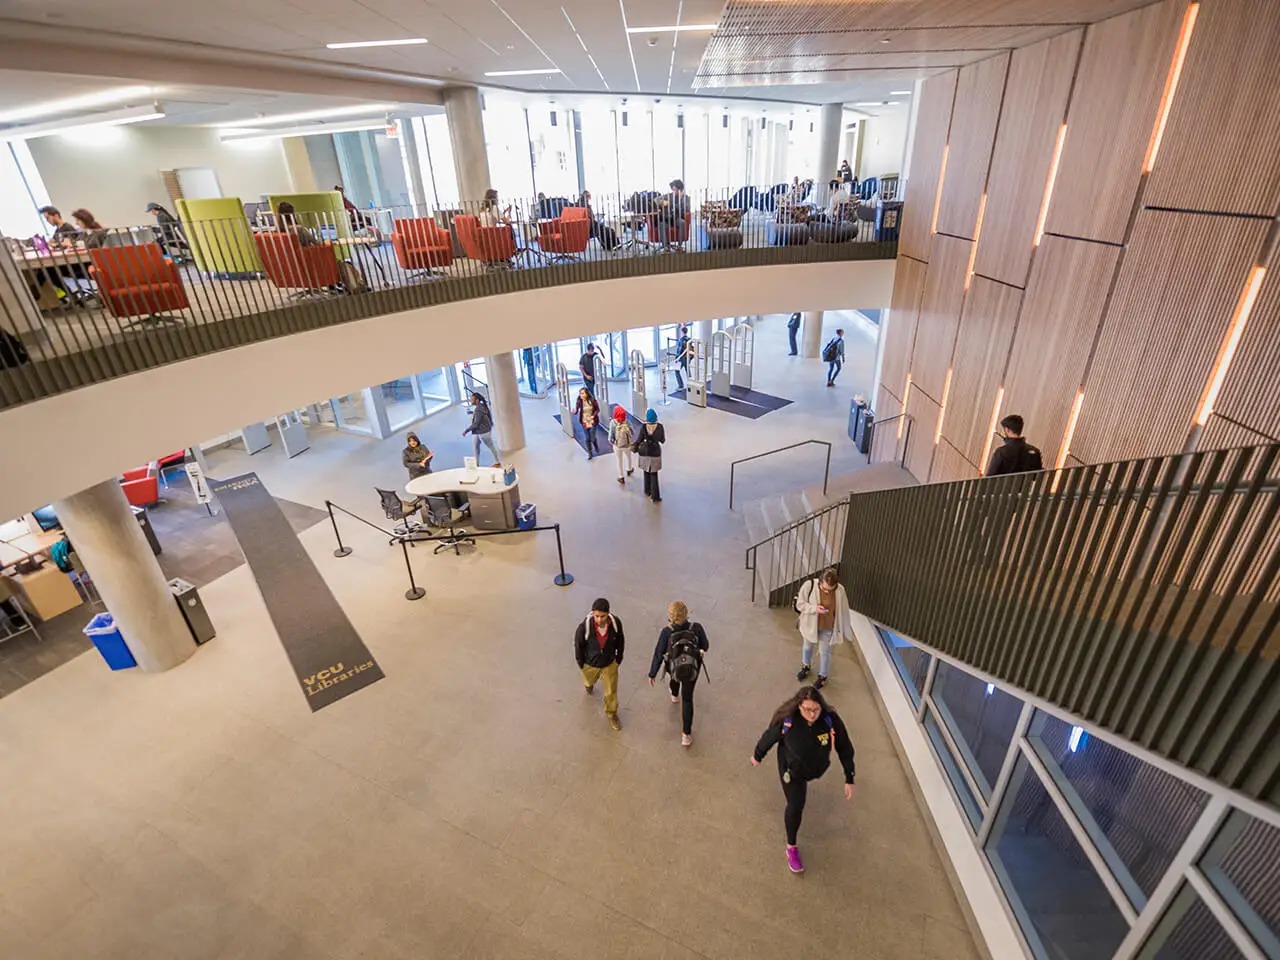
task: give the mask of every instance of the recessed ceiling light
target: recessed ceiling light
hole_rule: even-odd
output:
[[[99,91],[94,93],[62,99],[42,102],[0,113],[0,123],[11,123],[35,118],[135,100],[150,100],[156,92],[153,88],[146,86],[131,86]]]
[[[334,107],[281,115],[257,117],[251,120],[242,120],[213,124],[218,128],[242,128],[284,123],[320,120],[336,117],[346,117],[382,113],[392,109],[394,104],[376,103],[339,107]]]
[[[526,69],[495,71],[486,72],[484,75],[488,77],[501,77],[522,76],[545,75],[554,75],[559,74],[563,71],[557,68],[537,68],[535,69]]]
[[[339,49],[373,47],[408,45],[419,45],[428,43],[427,38],[407,38],[401,39],[341,42],[325,44],[328,49]]]
[[[676,25],[641,27],[627,26],[627,33],[635,34],[642,33],[678,32],[707,32],[718,29],[718,24],[682,24]]]
[[[904,90],[902,91],[891,91],[889,96],[907,96],[911,95],[912,91],[908,90]]]
[[[880,41],[881,44],[888,44],[891,42],[891,38],[882,38]]]

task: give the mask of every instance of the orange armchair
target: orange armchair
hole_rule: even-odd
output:
[[[420,271],[432,276],[434,268],[451,266],[453,259],[452,241],[449,233],[429,218],[394,219],[391,238],[394,251],[400,267],[407,271]]]
[[[340,280],[338,263],[331,245],[325,244],[302,246],[295,234],[286,232],[266,232],[254,234],[255,243],[266,274],[273,284],[279,288],[300,290],[291,298],[298,298],[317,295],[329,287],[336,286]]]
[[[454,219],[460,241],[468,258],[481,261],[490,266],[510,266],[516,254],[515,239],[513,229],[508,225],[481,226],[477,217],[473,215],[458,215]]]
[[[135,326],[141,324],[181,323],[180,318],[167,315],[163,311],[187,309],[189,303],[178,267],[166,257],[159,243],[91,248],[88,252],[91,258],[90,277],[96,284],[101,298],[115,317],[136,317],[123,326]]]
[[[122,473],[121,485],[129,504],[136,506],[147,506],[159,502],[159,493],[156,462],[154,461],[146,465]]]
[[[585,252],[590,239],[591,222],[586,219],[564,217],[559,219],[539,222],[539,244],[542,251],[558,260],[570,260]],[[566,208],[565,215],[574,208]]]
[[[562,211],[560,219],[566,221],[581,220],[590,222],[590,217],[588,208],[581,206],[566,206]]]

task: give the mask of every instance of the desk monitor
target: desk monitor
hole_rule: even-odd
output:
[[[48,505],[32,511],[32,515],[38,524],[41,530],[46,532],[62,527],[58,519],[52,505]]]

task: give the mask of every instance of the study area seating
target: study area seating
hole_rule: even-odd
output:
[[[153,461],[146,465],[126,471],[122,475],[121,486],[130,505],[142,507],[154,504],[159,501],[158,470],[157,463]]]
[[[450,266],[453,262],[452,239],[448,231],[442,228],[432,218],[408,218],[393,220],[392,244],[399,266],[406,271],[418,271],[432,276],[435,269]]]
[[[584,253],[590,240],[591,224],[585,217],[585,208],[566,208],[565,213],[570,209],[581,209],[584,217],[567,217],[551,220],[546,220],[538,222],[539,236],[539,246],[543,252],[558,260],[570,260]]]
[[[254,240],[265,272],[273,284],[282,289],[294,289],[300,291],[292,295],[294,299],[323,294],[330,287],[336,286],[340,280],[338,262],[331,247],[321,244],[303,247],[294,233],[280,232],[254,234]]]
[[[513,229],[507,225],[481,226],[477,217],[473,215],[460,215],[453,218],[459,237],[468,258],[480,261],[492,267],[501,266],[511,266],[516,253],[515,239]]]
[[[413,521],[413,515],[425,505],[425,501],[421,497],[411,501],[403,501],[395,491],[375,488],[380,498],[382,508],[388,520],[398,521],[392,529],[397,536],[405,536],[421,528],[421,524]]]
[[[262,266],[252,238],[253,234],[250,222],[245,213],[245,206],[238,197],[198,199],[178,198],[176,206],[190,251],[200,269],[216,276],[227,278],[249,277],[261,273]]]
[[[673,222],[662,219],[660,214],[649,214],[647,229],[651,241],[666,245],[680,243],[688,240],[690,235],[692,223],[692,211],[688,210],[682,220]]]
[[[88,251],[92,262],[89,272],[90,279],[96,283],[99,296],[114,316],[137,318],[124,325],[180,323],[181,319],[168,315],[165,311],[187,309],[189,303],[179,268],[165,256],[161,245],[155,242],[128,246],[95,247]]]
[[[465,531],[456,531],[453,514],[454,502],[448,493],[427,494],[426,501],[429,524],[435,528],[446,528],[450,531],[447,537],[439,541],[432,552],[437,555],[440,551],[452,548],[456,554],[460,554],[459,546],[465,544],[474,545],[476,540]]]
[[[184,449],[159,458],[157,462],[161,485],[167,486],[167,473],[183,471],[186,460],[186,450]]]

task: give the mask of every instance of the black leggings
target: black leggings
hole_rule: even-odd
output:
[[[585,438],[585,446],[589,455],[594,455],[598,454],[598,438],[595,424],[589,428],[584,426]]]
[[[807,781],[793,777],[789,783],[782,779],[782,787],[786,800],[784,819],[788,846],[797,846],[797,838],[807,797]],[[777,752],[780,781],[787,770],[780,744]]]
[[[660,500],[660,494],[659,475],[657,471],[650,472],[646,470],[643,474],[644,483],[643,488],[644,494],[654,500]]]
[[[693,694],[696,680],[682,683],[674,679],[670,679],[669,684],[670,692],[673,697],[680,696],[682,703],[682,730],[685,735],[691,735],[694,712],[693,701]]]

